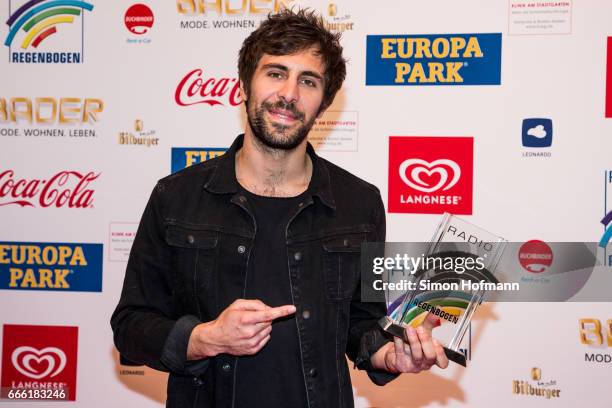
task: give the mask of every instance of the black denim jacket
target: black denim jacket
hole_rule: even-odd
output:
[[[255,222],[247,198],[240,194],[235,174],[235,155],[242,145],[243,136],[239,136],[225,155],[191,167],[160,180],[154,189],[144,212],[131,251],[120,301],[111,319],[115,344],[123,357],[169,373],[167,407],[233,407],[234,383],[237,357],[224,354],[198,361],[186,361],[187,344],[192,330],[199,323],[213,320],[236,299],[244,297],[245,277],[256,230]],[[286,228],[287,260],[302,360],[302,368],[309,407],[353,407],[352,389],[345,354],[377,384],[382,385],[394,378],[391,374],[374,370],[370,363],[370,356],[387,342],[376,322],[385,313],[385,304],[360,302],[360,254],[362,242],[382,242],[385,238],[385,212],[378,189],[316,155],[309,144],[308,151],[313,163],[312,179],[306,194]]]

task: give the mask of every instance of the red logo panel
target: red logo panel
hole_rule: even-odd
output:
[[[129,31],[134,34],[139,35],[145,34],[153,26],[154,20],[154,16],[152,11],[146,4],[134,4],[127,9],[124,18],[124,22]]]
[[[390,213],[413,213],[440,214],[446,212],[453,214],[472,214],[473,166],[473,137],[401,137],[391,136],[389,140],[389,195],[388,200]]]
[[[2,371],[0,379],[0,385],[3,394],[7,393],[11,389],[68,389],[68,400],[75,401],[76,397],[76,379],[77,361],[78,327],[54,326],[4,325],[3,330],[2,363]],[[8,398],[5,394],[0,398]]]
[[[531,240],[524,243],[519,250],[519,262],[523,268],[532,273],[540,273],[544,272],[552,265],[553,259],[553,252],[549,245],[542,241],[538,240]]]
[[[606,77],[606,97],[605,118],[612,118],[612,37],[607,37],[607,54]]]

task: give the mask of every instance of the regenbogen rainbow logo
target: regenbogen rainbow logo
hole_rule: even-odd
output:
[[[10,16],[6,22],[9,27],[9,32],[4,43],[10,50],[10,62],[15,63],[82,63],[82,43],[79,52],[39,52],[39,46],[48,38],[56,34],[63,24],[74,24],[79,18],[83,26],[84,14],[85,10],[92,11],[94,6],[87,2],[76,0],[29,0],[11,13],[9,1],[9,12]]]

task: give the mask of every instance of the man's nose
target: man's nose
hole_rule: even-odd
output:
[[[296,80],[290,78],[283,82],[283,86],[279,89],[278,94],[279,98],[283,99],[287,103],[296,103],[299,99],[299,90],[298,85]]]

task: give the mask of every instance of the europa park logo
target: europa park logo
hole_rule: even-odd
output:
[[[472,214],[472,191],[473,139],[466,137],[390,137],[389,146],[389,212],[406,213],[424,213],[435,214],[447,212],[455,214]]]
[[[242,102],[239,86],[239,82],[237,78],[220,77],[222,78],[207,77],[202,69],[197,68],[189,72],[182,78],[177,87],[175,93],[175,100],[178,105],[183,106],[188,106],[198,104],[207,104],[211,106],[219,105],[224,106],[228,104],[232,106],[239,106]]]
[[[89,185],[101,175],[92,172],[82,173],[75,171],[61,171],[47,179],[15,179],[13,170],[0,171],[0,207],[14,204],[23,207],[40,207],[45,208],[49,207],[88,208],[93,208],[93,199],[94,191]]]
[[[6,23],[10,29],[4,43],[9,49],[9,62],[14,63],[83,63],[83,42],[82,44],[85,11],[92,11],[94,6],[87,2],[75,0],[34,0],[15,2],[8,0],[9,16]],[[63,33],[60,38],[54,40],[55,35],[61,29]]]

